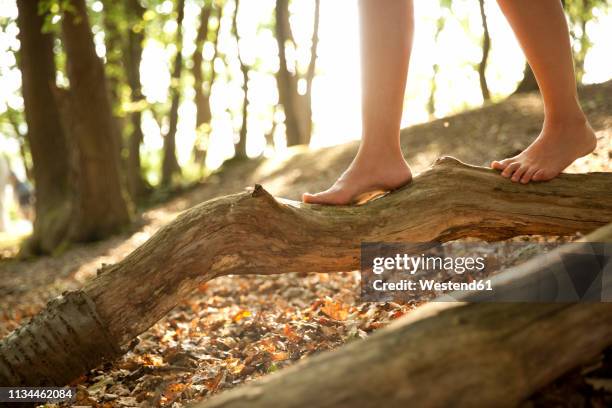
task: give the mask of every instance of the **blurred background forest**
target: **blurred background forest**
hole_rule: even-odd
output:
[[[284,155],[294,146],[324,147],[360,138],[360,81],[357,0],[0,0],[0,194],[15,198],[0,199],[0,241],[18,240],[31,234],[25,253],[53,253],[69,242],[85,242],[103,238],[128,226],[139,208],[203,180],[229,160],[241,160]],[[416,35],[405,102],[404,126],[424,122],[488,103],[495,103],[515,93],[537,90],[537,84],[505,19],[493,0],[416,0]],[[566,0],[564,4],[570,26],[577,76],[581,84],[600,83],[612,78],[611,40],[612,16],[608,0]]]

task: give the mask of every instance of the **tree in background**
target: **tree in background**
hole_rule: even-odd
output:
[[[185,0],[177,0],[177,28],[175,41],[176,49],[176,53],[172,70],[170,91],[171,99],[171,105],[169,115],[169,125],[167,133],[164,135],[163,156],[161,176],[161,185],[165,187],[171,186],[172,180],[175,174],[180,174],[181,170],[177,160],[176,151],[176,135],[178,123],[178,114],[181,92],[180,86],[183,66],[182,51],[182,27],[184,18]]]
[[[236,40],[237,51],[237,55],[239,62],[242,75],[242,82],[243,98],[241,118],[241,126],[238,140],[235,144],[235,157],[238,159],[244,159],[248,158],[246,148],[248,121],[248,101],[249,89],[248,84],[250,67],[245,63],[241,54],[240,37],[238,30],[237,18],[239,10],[240,0],[235,0],[235,7],[232,22],[232,32]]]
[[[481,60],[478,65],[478,69],[479,79],[482,96],[484,101],[489,101],[491,98],[486,78],[486,70],[488,58],[491,46],[491,42],[486,13],[484,0],[479,0],[479,9],[483,31],[482,46],[482,55]]]
[[[142,59],[144,36],[144,18],[145,9],[138,0],[126,0],[125,4],[128,27],[126,47],[124,52],[128,86],[130,90],[129,129],[127,148],[126,177],[128,190],[133,201],[137,203],[147,196],[151,188],[143,176],[141,162],[140,149],[143,139],[143,135],[141,127],[142,117],[142,111],[146,103],[142,90],[140,74],[140,64]]]
[[[67,63],[67,75],[70,82],[70,87],[62,99],[66,127],[75,167],[72,212],[69,234],[70,241],[88,241],[102,238],[118,231],[131,221],[126,200],[123,194],[120,178],[119,160],[117,143],[119,139],[118,132],[112,113],[103,65],[96,53],[86,8],[85,0],[71,0],[70,7],[64,7],[62,19],[62,41],[65,50]]]
[[[196,48],[192,57],[193,63],[192,74],[194,78],[194,83],[196,114],[196,142],[194,145],[194,161],[204,167],[206,158],[208,139],[210,132],[210,127],[212,116],[210,104],[210,98],[212,87],[216,77],[216,73],[214,65],[218,55],[218,41],[223,7],[223,3],[218,3],[214,0],[206,0],[201,10],[200,17],[200,22],[196,37]],[[207,40],[212,41],[213,49],[213,55],[211,60],[204,64],[203,53],[204,46]],[[213,30],[210,29],[211,17],[216,14],[217,25]],[[212,31],[212,39],[210,36]]]
[[[120,114],[122,99],[122,87],[125,82],[124,49],[125,49],[125,28],[126,12],[123,1],[103,0],[102,26],[104,31],[105,57],[105,72],[114,115],[118,122],[118,126],[122,127],[122,115]]]
[[[436,29],[434,35],[434,43],[437,44],[440,36],[445,27],[445,24],[449,14],[452,5],[450,0],[440,0],[440,13],[436,21]],[[427,103],[427,110],[430,118],[433,118],[435,113],[435,100],[437,88],[436,82],[440,67],[437,61],[435,61],[432,67],[432,71],[431,84],[429,96]]]
[[[279,68],[276,76],[279,94],[279,102],[284,110],[287,145],[290,146],[309,143],[312,131],[312,114],[311,99],[312,83],[315,75],[318,40],[318,33],[320,14],[320,0],[314,0],[314,14],[309,65],[305,74],[300,74],[296,60],[290,66],[287,56],[287,47],[297,48],[292,32],[290,23],[289,0],[276,0],[275,15],[275,30],[278,48]],[[298,87],[300,80],[304,80],[306,84],[306,90],[304,94],[300,94]]]
[[[26,252],[52,252],[64,239],[70,212],[69,199],[70,191],[68,178],[69,174],[68,151],[67,141],[61,124],[60,113],[52,92],[52,87],[55,86],[56,70],[53,52],[53,37],[51,33],[42,33],[45,15],[39,14],[39,2],[34,0],[17,0],[20,47],[19,55],[19,65],[22,75],[22,91],[24,102],[25,117],[28,125],[28,130],[26,136],[33,162],[33,178],[36,190],[35,217],[32,235],[27,244]]]

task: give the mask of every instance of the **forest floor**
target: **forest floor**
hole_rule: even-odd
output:
[[[234,276],[218,278],[203,285],[162,320],[140,336],[131,351],[117,361],[94,369],[74,382],[79,390],[78,404],[99,407],[155,406],[180,407],[282,368],[310,355],[359,339],[416,308],[419,304],[363,303],[359,300],[359,272],[333,274],[312,273],[263,276]],[[357,148],[357,142],[318,150],[293,149],[284,157],[229,163],[195,189],[141,213],[142,221],[131,232],[97,243],[75,246],[56,256],[23,261],[9,258],[14,251],[6,247],[0,254],[0,298],[0,337],[4,336],[40,310],[48,300],[67,290],[77,289],[94,276],[100,265],[118,262],[183,210],[210,198],[235,192],[258,183],[277,196],[298,199],[303,191],[315,191],[327,187],[349,163]],[[451,155],[471,164],[486,165],[492,160],[512,155],[524,148],[538,133],[542,118],[542,106],[538,95],[514,96],[502,102],[406,129],[402,134],[402,145],[409,162],[416,172],[422,171],[442,155]],[[550,406],[595,407],[612,406],[612,352],[611,348],[589,364],[575,370],[539,392],[526,402],[526,406]],[[581,100],[598,136],[598,149],[592,154],[577,161],[568,172],[612,171],[612,85],[611,81],[581,89]],[[523,241],[568,241],[576,237],[518,237]]]

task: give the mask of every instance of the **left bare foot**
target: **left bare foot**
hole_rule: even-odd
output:
[[[544,181],[552,179],[558,175],[578,158],[590,153],[596,148],[596,137],[586,118],[576,120],[570,121],[545,122],[543,129],[537,139],[519,155],[499,161],[492,161],[491,168],[503,171],[501,175],[515,182],[527,183],[531,181]]]

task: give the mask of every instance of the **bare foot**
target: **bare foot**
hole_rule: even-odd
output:
[[[493,161],[490,167],[502,171],[501,175],[515,182],[527,183],[531,181],[544,181],[552,179],[558,175],[578,158],[590,153],[596,148],[596,138],[593,130],[586,119],[581,119],[569,122],[545,123],[543,129],[537,139],[526,149],[518,155],[501,161]]]
[[[411,181],[412,175],[409,167],[400,152],[387,155],[359,152],[349,167],[329,189],[315,194],[303,193],[303,202],[315,204],[342,205],[362,203],[378,193],[391,191],[405,185]]]

